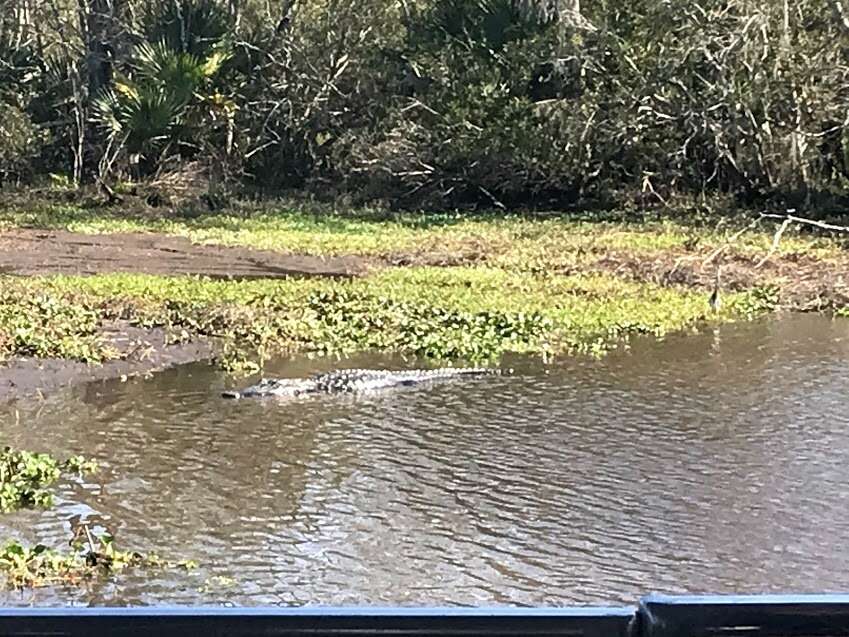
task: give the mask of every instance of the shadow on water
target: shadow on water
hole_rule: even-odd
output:
[[[844,397],[849,370],[849,322],[792,315],[775,321],[724,327],[714,332],[638,342],[602,361],[570,359],[546,368],[525,358],[506,362],[517,374],[394,392],[358,399],[326,397],[285,403],[222,400],[219,391],[235,382],[204,366],[188,366],[139,381],[98,383],[52,398],[27,410],[0,412],[7,442],[27,448],[93,455],[104,468],[90,483],[64,486],[57,509],[2,516],[0,532],[62,546],[73,515],[89,516],[113,532],[119,545],[201,562],[196,573],[132,573],[85,588],[6,594],[6,604],[369,604],[552,605],[630,601],[647,590],[698,592],[816,591],[847,588],[849,429]],[[411,367],[414,362],[361,356],[347,361],[299,360],[276,362],[267,375],[300,376],[338,366]]]

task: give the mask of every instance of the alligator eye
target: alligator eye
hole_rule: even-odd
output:
[[[293,395],[296,396],[300,395],[301,391],[296,389],[293,391]]]

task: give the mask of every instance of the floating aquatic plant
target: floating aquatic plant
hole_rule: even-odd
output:
[[[5,574],[7,586],[11,588],[39,587],[60,584],[76,584],[100,576],[111,575],[131,567],[180,568],[188,570],[197,567],[193,561],[168,562],[153,553],[145,554],[117,549],[110,534],[92,534],[86,525],[82,525],[71,541],[71,552],[56,551],[40,544],[29,547],[16,540],[9,540],[0,549],[0,570]]]
[[[35,506],[48,507],[52,504],[53,495],[49,488],[58,480],[63,473],[81,475],[95,472],[97,467],[96,462],[79,456],[74,456],[62,463],[47,453],[37,453],[5,447],[0,454],[0,512],[7,512],[22,508]]]

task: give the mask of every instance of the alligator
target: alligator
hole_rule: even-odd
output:
[[[239,391],[229,390],[222,393],[222,397],[235,399],[253,397],[295,397],[313,394],[330,394],[359,393],[388,388],[404,386],[412,386],[427,382],[452,379],[459,377],[480,376],[500,373],[500,370],[483,368],[441,368],[430,370],[410,370],[398,371],[359,369],[348,369],[316,374],[307,378],[281,379],[262,379],[256,384]]]

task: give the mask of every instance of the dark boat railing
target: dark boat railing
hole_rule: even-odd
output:
[[[318,607],[284,608],[135,607],[129,608],[0,608],[0,635],[12,637],[60,636],[87,637],[151,636],[172,637],[324,636],[367,637],[485,636],[570,637],[710,637],[716,636],[803,637],[849,636],[849,594],[819,595],[709,596],[646,596],[634,607],[498,608],[330,608]]]

